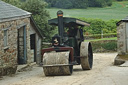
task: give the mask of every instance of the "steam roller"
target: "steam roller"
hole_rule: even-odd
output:
[[[73,72],[73,65],[79,65],[81,64],[82,69],[85,70],[91,70],[93,65],[93,56],[92,47],[90,42],[84,42],[83,31],[83,27],[86,26],[90,26],[90,24],[84,21],[74,18],[67,17],[63,17],[63,13],[60,9],[57,13],[57,18],[56,18],[49,20],[48,21],[49,25],[59,26],[58,27],[58,34],[55,34],[52,38],[52,47],[48,48],[42,49],[42,58],[44,74],[47,76],[67,75],[71,75]]]

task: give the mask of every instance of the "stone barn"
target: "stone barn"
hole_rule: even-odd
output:
[[[116,58],[115,59],[115,64],[117,65],[121,64],[125,62],[125,60],[128,60],[128,15],[127,17],[121,20],[117,23],[117,44],[118,54]]]
[[[34,21],[32,17],[31,18],[31,13],[28,12],[16,7],[6,3],[0,0],[0,76],[3,75],[9,74],[11,73],[15,73],[17,68],[18,64],[26,64],[34,62],[36,62],[38,65],[41,61],[41,39],[43,38]]]

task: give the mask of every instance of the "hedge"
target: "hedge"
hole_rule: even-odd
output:
[[[92,48],[93,52],[116,52],[117,50],[117,40],[105,40],[101,41],[91,41],[92,45]]]
[[[83,29],[84,29],[85,33],[86,34],[90,35],[93,34],[91,35],[96,34],[102,34],[103,31],[103,34],[116,33],[117,33],[116,27],[117,29],[116,23],[120,20],[111,20],[105,21],[101,19],[89,19],[83,18],[79,18],[79,19],[84,21],[90,23],[90,26],[88,27],[85,26]]]

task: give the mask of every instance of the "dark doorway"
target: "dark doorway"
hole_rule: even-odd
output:
[[[31,34],[30,37],[30,45],[32,50],[34,50],[34,62],[36,62],[36,35],[35,34]]]
[[[27,61],[26,56],[26,31],[25,26],[18,29],[18,41],[17,39],[18,47],[18,56],[17,54],[18,60],[18,64],[26,64]]]

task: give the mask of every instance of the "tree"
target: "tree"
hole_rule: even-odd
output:
[[[20,0],[1,0],[7,3],[11,4],[15,6],[20,7],[21,3],[20,4]]]
[[[87,8],[88,6],[88,0],[71,0],[73,5],[73,8]]]
[[[111,6],[112,4],[112,0],[87,0],[90,2],[88,2],[90,7],[100,7]]]
[[[53,31],[55,30],[51,29],[51,28],[48,24],[48,20],[50,17],[48,12],[45,8],[47,4],[41,0],[27,0],[23,5],[22,3],[21,8],[32,13],[32,15],[37,25],[40,29],[39,29],[44,36],[45,37],[46,37],[45,41],[50,41],[52,34],[53,36]]]
[[[72,8],[72,2],[69,0],[65,0],[61,1],[63,0],[59,0],[55,3],[55,7],[60,8],[68,9]]]
[[[49,5],[49,7],[65,8],[68,9],[75,8],[87,8],[88,6],[88,0],[45,0]]]
[[[49,5],[49,7],[65,8],[67,9],[74,8],[79,8],[82,9],[80,8],[94,7],[100,7],[111,6],[112,4],[112,0],[45,0]]]
[[[48,3],[48,7],[55,7],[55,3],[56,4],[58,0],[43,0]]]

